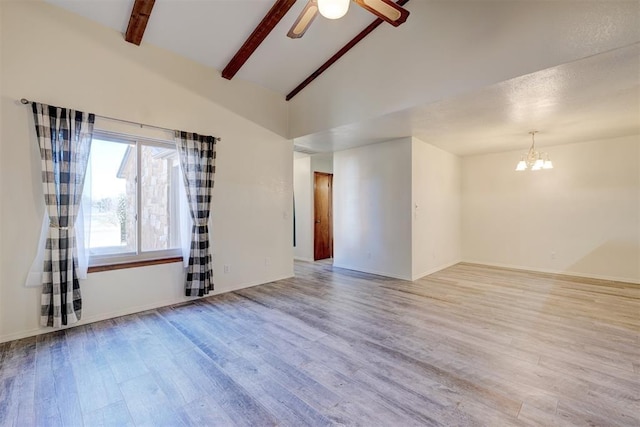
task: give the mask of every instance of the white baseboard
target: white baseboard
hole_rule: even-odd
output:
[[[503,268],[536,272],[569,276],[587,278],[600,280],[613,281],[634,284],[640,284],[640,280],[636,279],[623,277],[603,275],[589,274],[567,270],[548,269],[536,268],[528,266],[517,265],[473,260],[466,260],[466,259],[459,262],[483,265],[493,267]]]
[[[128,315],[182,303],[212,296],[218,295],[268,283],[293,277],[290,274],[285,276],[277,276],[270,279],[246,283],[237,285],[230,289],[226,289],[223,291],[214,291],[204,297],[189,297],[183,296],[179,298],[143,305],[131,307],[124,309],[98,315],[84,317],[77,323],[59,328],[41,327],[36,328],[4,335],[0,335],[0,343],[21,339],[84,325]]]
[[[315,262],[315,260],[308,258],[302,257],[298,257],[294,256],[294,260],[306,262]]]
[[[206,296],[212,296],[235,291],[256,286],[257,286],[274,282],[281,280],[288,279],[294,277],[293,272],[283,275],[278,275],[268,279],[264,280],[253,281],[242,284],[237,285],[230,289],[226,289],[223,291],[216,291]]]
[[[334,259],[334,267],[346,269],[366,273],[393,278],[410,281],[412,280],[410,276],[405,276],[372,269],[368,269],[344,264],[337,264]]]
[[[414,281],[425,276],[429,275],[444,269],[452,266],[462,261],[456,259],[455,261],[447,263],[437,267],[428,270],[417,275],[412,278],[408,276],[396,275],[381,271],[372,269],[363,269],[363,268],[346,265],[342,265],[334,263],[334,267],[342,268],[366,273],[378,275],[410,281]]]
[[[419,274],[414,276],[413,281],[417,280],[421,278],[432,274],[442,270],[448,268],[461,262],[459,259],[452,262],[446,263],[434,268],[430,269]]]
[[[100,321],[128,315],[171,305],[183,303],[197,298],[191,298],[183,297],[178,299],[168,300],[145,305],[130,307],[125,309],[93,316],[83,316],[81,320],[76,323],[58,328],[44,327],[40,327],[20,332],[0,336],[0,343],[39,335],[93,323]]]

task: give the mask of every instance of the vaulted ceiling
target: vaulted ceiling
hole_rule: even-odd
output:
[[[201,0],[191,1],[157,0],[144,33],[144,42],[165,48],[200,63],[222,71],[245,41],[274,4],[275,0]],[[335,21],[318,17],[302,39],[296,40],[285,37],[307,0],[297,0],[291,8],[246,63],[234,77],[252,82],[281,94],[286,95],[352,38],[377,18],[363,9],[353,5],[346,16]],[[87,1],[83,0],[46,0],[50,3],[62,7],[121,32],[126,32],[134,0]]]
[[[464,155],[524,148],[529,144],[528,130],[540,130],[537,141],[541,146],[640,134],[640,1],[563,2],[441,1],[414,0],[405,6],[411,13],[406,23],[397,28],[384,23],[290,102],[290,135],[299,147],[326,152],[412,135],[454,153]],[[270,9],[276,0],[205,0],[194,1],[156,0],[142,42],[162,47],[221,72]],[[285,37],[307,0],[297,0],[233,78],[249,81],[285,96],[376,18],[353,4],[345,18],[333,21],[318,17],[301,40]],[[81,0],[45,0],[125,34],[134,0],[85,1]]]

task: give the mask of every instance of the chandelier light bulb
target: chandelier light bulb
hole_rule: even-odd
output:
[[[543,162],[542,158],[538,158],[535,162],[531,170],[536,171],[542,169],[544,165],[544,160]]]
[[[329,19],[338,19],[342,17],[347,13],[349,6],[350,0],[318,0],[318,9],[321,15]]]

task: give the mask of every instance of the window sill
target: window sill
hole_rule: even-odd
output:
[[[183,262],[183,258],[180,256],[176,257],[170,257],[158,259],[147,260],[143,260],[131,262],[110,264],[106,265],[100,265],[92,266],[88,267],[88,273],[92,273],[116,270],[149,266],[154,265],[166,264],[171,263]]]

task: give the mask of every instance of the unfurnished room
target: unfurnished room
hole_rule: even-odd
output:
[[[640,426],[640,0],[0,0],[0,426]]]

